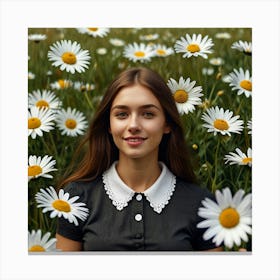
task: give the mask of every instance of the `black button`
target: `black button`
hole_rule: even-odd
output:
[[[135,243],[135,247],[138,248],[142,246],[142,244],[140,243]]]
[[[140,239],[143,237],[141,233],[137,233],[135,236],[135,238]]]

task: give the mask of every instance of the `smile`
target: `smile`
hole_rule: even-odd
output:
[[[134,146],[142,144],[147,138],[141,137],[125,137],[127,138],[123,138],[129,145],[133,145]]]

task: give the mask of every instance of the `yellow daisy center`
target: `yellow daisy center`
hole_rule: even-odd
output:
[[[39,100],[36,104],[37,107],[42,108],[49,108],[49,103],[47,101],[43,100]]]
[[[35,129],[41,126],[41,121],[40,119],[35,117],[32,117],[28,119],[28,129]]]
[[[75,129],[77,125],[77,122],[73,119],[67,119],[65,122],[65,126],[69,129]]]
[[[141,51],[138,51],[134,52],[134,55],[137,57],[144,57],[145,55],[145,53]]]
[[[55,200],[52,204],[53,208],[54,208],[59,211],[63,212],[67,212],[67,213],[71,211],[71,208],[69,203],[63,200],[57,199],[59,200]]]
[[[222,119],[216,119],[214,122],[214,126],[216,129],[223,130],[227,130],[229,127],[228,123],[224,120]]]
[[[174,94],[174,98],[177,103],[183,103],[187,102],[188,98],[188,93],[184,90],[181,89],[177,90]]]
[[[41,252],[45,251],[44,247],[43,247],[40,245],[36,245],[32,246],[29,250],[29,252]]]
[[[219,220],[221,225],[226,228],[232,228],[238,225],[240,218],[239,214],[236,210],[236,209],[230,207],[225,209],[220,213]]]
[[[88,28],[88,30],[95,32],[100,28]]]
[[[191,44],[187,46],[187,50],[192,53],[199,52],[200,50],[200,49],[199,45],[195,44]]]
[[[64,63],[72,65],[76,63],[77,59],[75,54],[71,52],[65,52],[64,54],[63,52],[62,59]]]
[[[166,55],[166,52],[162,49],[158,49],[157,52],[157,54],[162,56]]]
[[[42,169],[41,167],[37,165],[32,165],[34,166],[29,166],[28,169],[28,176],[33,176],[31,177],[38,175],[42,173]]]
[[[247,158],[243,158],[242,162],[245,164],[253,163],[252,162],[252,158],[250,157],[245,157]]]
[[[243,80],[240,82],[240,86],[244,89],[250,91],[252,91],[252,82],[248,80]]]

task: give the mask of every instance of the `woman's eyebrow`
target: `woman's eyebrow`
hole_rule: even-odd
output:
[[[153,104],[146,104],[141,106],[138,108],[143,109],[147,109],[154,108],[160,111],[162,110],[157,106]],[[115,105],[115,106],[111,108],[111,110],[120,109],[127,109],[125,110],[129,109],[129,106],[125,105]]]

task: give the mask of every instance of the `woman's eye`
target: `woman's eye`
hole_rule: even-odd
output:
[[[152,112],[144,112],[143,115],[145,118],[153,118],[154,117],[154,113]]]
[[[125,112],[118,112],[117,114],[116,112],[116,117],[120,119],[123,119],[127,117],[127,113]]]

